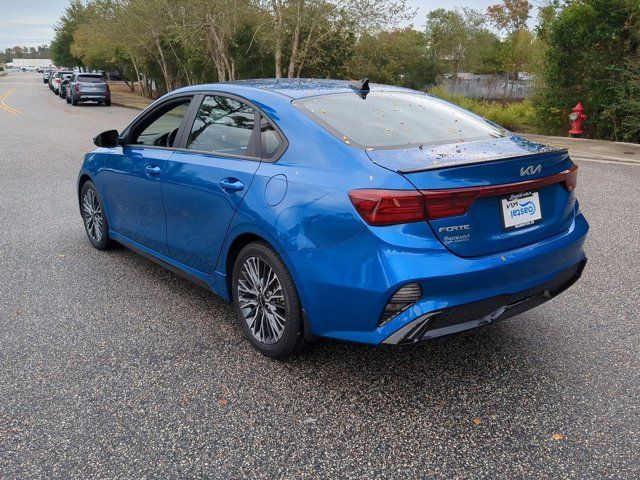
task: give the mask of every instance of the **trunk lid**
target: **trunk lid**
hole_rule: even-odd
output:
[[[463,257],[472,257],[496,253],[528,245],[557,234],[569,228],[574,218],[574,194],[567,189],[562,179],[573,166],[566,150],[555,149],[514,136],[502,138],[463,143],[425,146],[421,148],[377,150],[367,152],[376,164],[402,174],[418,189],[425,193],[427,200],[431,195],[450,194],[445,190],[458,189],[458,194],[465,195],[470,191],[477,193],[465,213],[428,220],[435,235],[452,252]],[[521,210],[526,210],[524,216],[518,217]],[[536,212],[531,218],[529,208]]]

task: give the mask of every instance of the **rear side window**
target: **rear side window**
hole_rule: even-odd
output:
[[[294,104],[318,123],[346,143],[368,148],[396,148],[437,143],[452,143],[501,137],[505,136],[504,131],[490,123],[460,108],[426,94],[396,91],[373,91],[364,98],[355,93],[346,93],[316,96],[296,100]]]
[[[262,158],[267,159],[271,159],[279,149],[282,143],[279,135],[271,123],[270,123],[265,119],[261,119],[261,138]]]
[[[83,83],[104,83],[104,80],[103,76],[99,75],[80,75],[77,77],[77,81]]]
[[[188,149],[205,151],[225,155],[248,156],[255,156],[253,137],[255,121],[255,111],[252,107],[232,98],[214,95],[205,97],[200,107],[190,133],[187,145]]]

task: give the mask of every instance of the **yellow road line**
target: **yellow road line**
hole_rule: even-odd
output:
[[[14,115],[21,114],[22,112],[16,109],[5,104],[5,100],[15,92],[16,90],[14,87],[7,92],[1,95],[0,96],[0,109],[2,109]]]
[[[0,95],[0,99],[1,99],[13,93],[16,89],[17,88],[11,88],[10,90],[5,93]]]

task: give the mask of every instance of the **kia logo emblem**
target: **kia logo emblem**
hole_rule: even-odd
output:
[[[521,167],[520,171],[520,175],[523,176],[527,176],[534,175],[541,172],[542,168],[541,164],[536,165],[538,166],[530,165],[526,167]]]

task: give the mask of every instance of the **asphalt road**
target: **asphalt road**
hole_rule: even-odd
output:
[[[589,263],[581,281],[561,296],[535,310],[496,325],[414,347],[385,349],[323,341],[287,362],[270,361],[256,353],[244,339],[228,305],[210,293],[122,248],[106,253],[94,250],[86,239],[76,202],[75,181],[83,153],[92,147],[91,138],[101,130],[124,127],[138,112],[121,107],[69,106],[54,96],[35,74],[12,74],[0,79],[0,95],[16,91],[0,101],[0,478],[346,478],[640,478],[640,245],[639,240],[640,166],[580,161],[579,198],[592,227],[587,247]],[[2,102],[22,113],[2,109]]]

